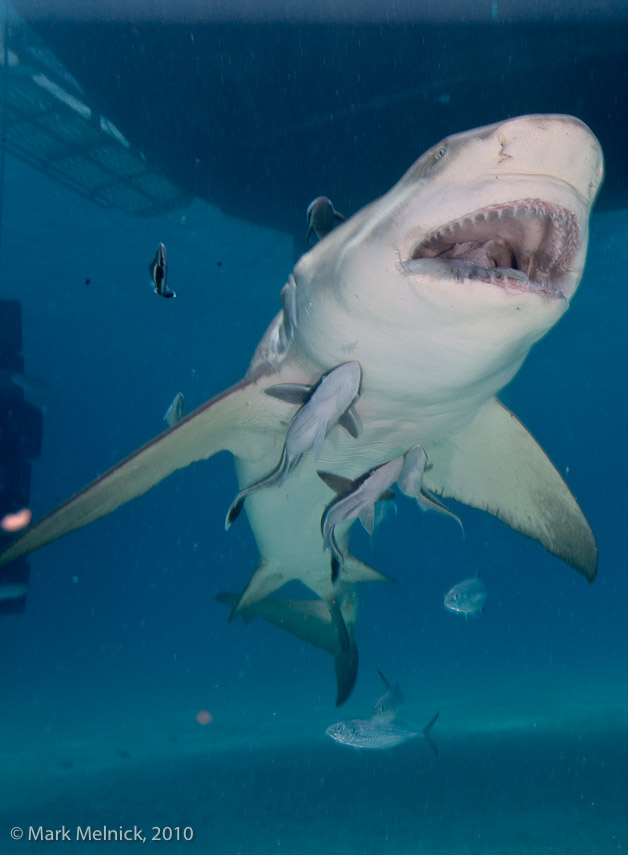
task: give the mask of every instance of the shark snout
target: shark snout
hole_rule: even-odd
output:
[[[604,177],[604,165],[601,147],[597,139],[585,123],[575,117],[566,115],[530,115],[509,120],[491,127],[490,142],[493,149],[499,175],[545,175],[570,185],[587,205],[591,205],[597,195]]]

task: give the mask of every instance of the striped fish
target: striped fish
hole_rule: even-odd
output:
[[[176,293],[169,288],[166,283],[167,279],[167,257],[165,245],[160,242],[149,265],[149,272],[155,293],[165,298],[171,298],[176,297]]]

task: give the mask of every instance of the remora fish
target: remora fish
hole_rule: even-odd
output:
[[[319,241],[333,230],[335,225],[345,221],[345,217],[335,210],[333,205],[330,199],[324,196],[321,196],[314,199],[307,208],[306,214],[308,226],[306,237],[306,243],[310,243],[309,242],[313,232]]]
[[[180,391],[175,397],[164,415],[164,419],[167,423],[171,428],[174,424],[182,419],[184,414],[184,396]]]
[[[476,576],[465,580],[452,587],[446,594],[444,598],[444,605],[446,609],[452,612],[465,615],[465,621],[469,615],[476,617],[480,614],[484,612],[484,607],[487,597],[486,589],[479,576]]]
[[[339,423],[356,439],[358,434],[358,428],[351,410],[360,392],[361,373],[360,364],[354,361],[344,363],[323,374],[313,387],[294,384],[283,384],[265,389],[266,394],[291,403],[298,402],[302,404],[290,422],[279,462],[271,472],[239,492],[229,509],[224,527],[228,529],[239,515],[246,497],[255,490],[279,483],[299,462],[304,454],[313,447],[316,460],[320,455],[324,440],[334,426]]]
[[[432,751],[437,755],[438,753],[435,745],[431,738],[430,732],[439,717],[438,712],[421,732],[411,731],[401,725],[391,721],[374,718],[368,720],[358,719],[349,720],[337,723],[328,727],[325,733],[337,742],[357,749],[380,750],[391,748],[406,742],[419,736],[424,736]]]
[[[155,293],[165,298],[169,298],[176,297],[176,293],[167,286],[167,258],[165,245],[160,243],[148,268],[154,288]]]
[[[323,537],[323,548],[332,550],[331,573],[332,583],[337,580],[340,566],[344,563],[344,555],[338,546],[335,534],[336,526],[343,524],[349,526],[358,518],[369,535],[373,533],[375,522],[375,503],[382,499],[393,499],[395,494],[389,489],[396,481],[404,494],[415,499],[423,510],[434,509],[455,519],[462,528],[460,519],[434,498],[421,486],[427,460],[424,449],[419,445],[415,445],[402,456],[373,468],[354,481],[332,473],[317,471],[318,476],[339,495],[326,508],[321,519],[321,529]]]
[[[347,479],[332,473],[317,471],[318,476],[332,489],[339,494],[325,509],[321,518],[321,530],[323,538],[323,549],[331,549],[331,582],[336,582],[340,567],[344,562],[344,555],[338,545],[335,535],[336,526],[342,523],[349,526],[358,518],[369,535],[373,533],[375,521],[375,503],[381,499],[395,496],[389,489],[397,479],[402,469],[404,458],[399,457],[371,469],[355,480]]]
[[[249,607],[292,579],[298,579],[327,603],[336,603],[344,617],[344,598],[353,595],[355,583],[386,578],[348,552],[348,531],[337,538],[345,557],[343,573],[334,587],[320,542],[320,517],[328,501],[328,488],[316,477],[316,468],[357,476],[420,442],[433,465],[423,473],[427,490],[486,511],[540,543],[592,581],[597,571],[597,548],[592,531],[571,492],[540,446],[495,395],[515,376],[531,347],[561,319],[578,287],[585,263],[589,214],[603,178],[603,156],[597,139],[579,119],[562,115],[530,115],[451,136],[429,149],[387,194],[363,209],[301,257],[292,274],[294,329],[287,323],[285,306],[272,322],[243,379],[149,442],[16,538],[0,556],[3,565],[113,511],[181,468],[227,449],[234,455],[240,484],[249,485],[273,468],[285,439],[286,405],[263,392],[272,383],[309,383],[350,356],[361,364],[364,381],[357,411],[361,421],[360,437],[352,440],[339,431],[329,435],[318,464],[308,455],[276,489],[253,491],[245,507],[263,560],[247,587]]]

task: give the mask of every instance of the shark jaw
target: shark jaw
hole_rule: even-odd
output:
[[[400,262],[402,270],[415,273],[429,272],[433,259],[446,263],[451,276],[461,281],[469,279],[485,282],[515,293],[524,292],[536,293],[548,299],[568,298],[569,283],[566,276],[580,243],[580,230],[575,216],[570,211],[537,199],[524,199],[513,202],[489,206],[466,215],[448,223],[427,235],[413,250],[410,260]]]
[[[581,279],[586,256],[589,214],[603,178],[603,158],[598,142],[583,122],[568,116],[526,116],[449,137],[424,154],[390,191],[329,234],[295,268],[297,314],[300,319],[294,342],[301,353],[320,366],[353,358],[363,366],[366,395],[358,411],[369,410],[364,423],[385,425],[385,408],[413,422],[424,445],[462,427],[480,402],[499,392],[515,375],[533,344],[545,335],[566,311]],[[414,401],[417,409],[402,413],[390,398]],[[408,449],[397,445],[396,455]]]

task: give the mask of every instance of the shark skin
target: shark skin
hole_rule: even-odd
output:
[[[356,439],[337,426],[327,436],[318,461],[310,451],[280,484],[251,492],[244,505],[260,552],[261,562],[232,608],[232,615],[267,615],[252,608],[291,579],[298,579],[328,605],[338,639],[335,661],[351,661],[339,682],[339,698],[349,696],[357,667],[357,653],[346,644],[356,612],[342,607],[346,598],[353,600],[356,582],[388,579],[350,554],[348,527],[339,526],[335,536],[346,559],[340,579],[333,586],[320,532],[320,518],[333,493],[315,474],[318,468],[352,479],[420,444],[429,458],[423,484],[433,493],[483,509],[535,540],[592,581],[597,571],[597,547],[590,526],[562,477],[527,430],[495,395],[514,377],[532,346],[562,318],[579,284],[585,264],[589,215],[603,178],[603,157],[598,141],[582,122],[570,116],[532,114],[452,136],[427,151],[389,192],[334,229],[298,262],[282,295],[282,308],[258,346],[246,378],[175,424],[23,533],[0,556],[1,565],[89,523],[149,489],[177,469],[226,449],[233,453],[241,489],[258,480],[277,465],[295,406],[266,395],[263,389],[279,383],[312,384],[335,365],[355,359],[362,368],[362,389],[354,408],[361,431]],[[318,646],[329,650],[329,626],[325,620],[325,641]],[[283,624],[274,601],[272,623]]]

